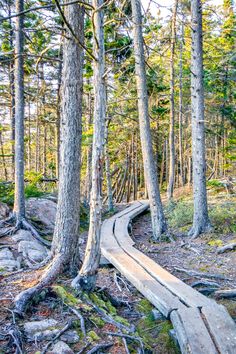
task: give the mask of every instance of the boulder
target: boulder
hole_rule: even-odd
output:
[[[61,335],[60,339],[65,342],[70,344],[74,344],[78,342],[79,342],[80,338],[76,331],[77,330],[69,330],[67,331],[63,334]]]
[[[2,202],[0,202],[0,219],[4,219],[8,217],[10,212],[10,210],[7,204],[6,204]]]
[[[66,343],[62,341],[58,341],[54,346],[52,350],[51,349],[50,353],[55,354],[74,354],[74,353],[71,349]]]
[[[12,238],[15,242],[24,241],[33,241],[35,240],[30,231],[20,229],[17,233],[12,236]]]
[[[40,262],[44,260],[47,256],[48,255],[46,247],[45,247],[36,240],[30,241],[23,241],[23,240],[19,242],[18,247],[18,252],[22,254],[24,258],[35,261],[36,262]]]
[[[26,202],[26,216],[31,219],[42,224],[42,226],[46,228],[48,232],[53,233],[55,223],[57,204],[54,202],[50,200],[42,198],[29,198]]]
[[[0,272],[8,271],[12,271],[16,270],[20,268],[20,263],[19,261],[15,259],[13,254],[10,250],[9,248],[4,248],[0,250]]]
[[[0,260],[0,272],[8,271],[12,271],[20,269],[20,265],[19,261],[18,261],[14,259],[4,259]]]
[[[14,260],[14,258],[13,253],[8,249],[10,248],[4,248],[0,250],[0,261],[3,260]]]
[[[34,321],[26,322],[24,325],[24,330],[29,340],[35,338],[35,334],[48,330],[55,330],[55,327],[58,323],[59,322],[54,319],[47,319],[39,321]]]

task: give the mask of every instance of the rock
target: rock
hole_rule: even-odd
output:
[[[28,338],[32,339],[33,338],[34,338],[36,333],[38,333],[42,332],[46,330],[52,330],[56,328],[54,328],[58,323],[59,322],[54,319],[44,319],[46,320],[36,321],[26,322],[24,325],[24,330]]]
[[[49,232],[53,233],[54,228],[55,224],[56,211],[57,207],[56,203],[50,200],[41,198],[29,198],[26,202],[26,216],[31,219],[40,222]]]
[[[152,309],[152,312],[151,310],[154,320],[163,320],[164,318],[164,316],[156,309]]]
[[[37,241],[35,240],[33,241],[20,241],[18,245],[18,252],[22,254],[24,258],[35,261],[36,262],[40,262],[44,260],[47,256],[48,255],[46,247],[45,247]]]
[[[5,271],[12,271],[20,268],[20,263],[17,259],[16,261],[13,254],[9,249],[10,248],[4,248],[0,250],[0,272]]]
[[[53,354],[74,354],[74,353],[71,349],[66,343],[62,341],[58,341],[54,346],[51,352]]]
[[[13,253],[8,249],[10,248],[4,248],[0,250],[0,261],[3,260],[14,260],[14,258]]]
[[[0,261],[0,272],[7,271],[12,271],[20,269],[20,264],[17,260],[11,259],[3,259],[1,260]]]
[[[80,338],[76,331],[74,330],[69,330],[60,336],[61,340],[65,342],[70,344],[74,344],[78,342],[79,342]]]
[[[19,230],[17,233],[12,236],[12,238],[15,242],[24,241],[33,241],[35,240],[30,231],[24,230]]]
[[[10,210],[7,204],[6,204],[2,202],[0,202],[0,219],[4,219],[8,217],[10,212]]]
[[[39,341],[48,340],[52,340],[60,331],[60,329],[54,329],[50,330],[46,330],[41,332],[37,332],[32,335],[34,336],[28,337],[29,341],[34,340]]]

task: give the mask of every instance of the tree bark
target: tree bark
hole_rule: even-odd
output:
[[[20,226],[22,221],[25,216],[25,208],[24,185],[24,70],[23,66],[24,64],[23,60],[24,50],[24,34],[23,30],[24,26],[24,21],[23,16],[16,17],[16,28],[15,51],[15,188],[14,211],[17,223],[17,226]],[[16,0],[16,13],[20,12],[24,10],[24,0]]]
[[[145,61],[143,43],[142,28],[141,7],[140,0],[131,0],[133,20],[134,24],[134,43],[135,63],[136,81],[137,85],[138,101],[139,122],[142,151],[145,175],[150,203],[153,233],[153,237],[156,241],[161,238],[161,234],[167,231],[167,227],[164,215],[161,201],[156,167],[154,161],[149,117],[148,106],[148,99],[145,66]]]
[[[109,120],[106,121],[105,136],[105,147],[104,151],[105,159],[106,180],[107,184],[107,188],[108,204],[108,211],[110,212],[114,209],[113,202],[112,183],[111,179],[110,166],[110,158],[108,148],[108,140],[109,124]]]
[[[184,184],[184,173],[183,152],[183,56],[184,36],[184,25],[183,23],[184,19],[183,14],[182,12],[181,21],[182,19],[181,28],[180,48],[179,67],[179,153],[180,173],[180,179],[181,185],[183,188]]]
[[[178,0],[175,0],[173,7],[173,10],[171,26],[171,45],[170,68],[170,119],[169,142],[169,179],[167,191],[167,197],[169,201],[173,198],[173,194],[175,178],[175,134],[174,130],[175,118],[175,105],[174,100],[175,82],[174,59],[175,51],[176,29],[176,17],[178,2]]]
[[[80,175],[81,155],[82,117],[82,99],[83,77],[83,51],[73,38],[68,35],[64,37],[64,44],[62,98],[61,151],[61,163],[57,212],[52,247],[52,254],[53,258],[37,285],[24,291],[17,296],[15,300],[15,311],[20,314],[23,314],[30,300],[46,286],[50,284],[54,281],[61,271],[68,267],[73,274],[78,268],[79,258],[78,254],[79,240]],[[74,32],[80,39],[83,43],[84,37],[84,8],[76,3],[65,7],[64,13]]]
[[[103,11],[100,7],[104,4],[104,0],[93,0],[92,4],[95,10],[93,14],[94,36],[94,53],[96,61],[94,59],[94,90],[95,94],[94,105],[94,130],[93,141],[92,164],[92,185],[90,199],[90,220],[88,237],[83,265],[78,275],[72,282],[72,286],[76,288],[81,288],[84,290],[90,291],[94,288],[96,280],[96,275],[100,259],[100,247],[101,225],[102,199],[102,178],[104,143],[106,104],[106,95],[104,75],[105,69],[104,31],[103,28]]]
[[[192,37],[191,60],[191,98],[192,120],[192,152],[193,174],[194,213],[193,221],[193,225],[188,234],[193,238],[197,237],[199,234],[210,230],[210,224],[208,214],[207,196],[206,187],[206,174],[205,147],[204,111],[204,101],[203,78],[203,58],[202,35],[202,7],[201,0],[191,0],[191,23]]]

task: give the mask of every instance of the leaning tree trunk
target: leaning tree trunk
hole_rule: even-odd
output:
[[[103,11],[101,8],[103,5],[103,0],[93,0],[92,3],[95,10],[93,14],[94,36],[94,53],[96,60],[94,60],[94,91],[95,95],[94,100],[94,131],[93,140],[92,163],[92,185],[90,197],[90,220],[88,237],[84,261],[81,269],[78,275],[72,282],[72,286],[76,288],[81,288],[84,290],[90,291],[94,288],[96,280],[96,275],[100,259],[100,247],[101,225],[102,199],[102,179],[103,159],[105,124],[106,102],[106,96],[104,76],[105,66],[104,34],[103,29]]]
[[[175,177],[175,134],[174,130],[175,118],[175,106],[174,99],[175,83],[174,60],[175,49],[176,31],[176,17],[178,2],[178,0],[175,0],[173,7],[173,12],[171,26],[171,45],[170,68],[170,113],[169,148],[170,149],[169,156],[169,179],[167,191],[167,196],[168,200],[172,200],[173,196]]]
[[[59,180],[59,190],[56,220],[52,246],[52,254],[53,258],[37,285],[24,291],[17,296],[15,300],[15,311],[21,314],[25,311],[26,307],[31,299],[46,286],[53,282],[58,275],[63,269],[69,268],[73,274],[78,268],[79,257],[78,253],[79,239],[79,223],[80,191],[81,137],[82,135],[82,99],[83,77],[83,50],[74,39],[69,37],[69,33],[64,39],[62,99],[61,150],[60,158],[61,164]],[[72,4],[65,7],[65,16],[76,36],[83,42],[84,24],[84,8],[77,4]]]
[[[141,9],[140,0],[131,0],[134,25],[134,42],[135,64],[136,77],[138,100],[139,124],[144,167],[145,176],[147,187],[150,203],[152,223],[153,233],[153,237],[156,241],[161,238],[161,234],[167,231],[167,227],[163,211],[160,195],[157,172],[153,154],[151,133],[148,109],[148,99],[145,66],[145,61],[143,45]]]
[[[204,116],[204,101],[203,78],[203,58],[202,35],[202,7],[201,0],[191,0],[191,22],[192,38],[191,61],[191,98],[192,120],[192,152],[193,174],[194,211],[193,225],[188,234],[194,238],[197,237],[200,233],[207,232],[210,228],[210,224],[208,214],[207,196],[206,187],[206,174],[205,147]]]
[[[24,34],[23,30],[24,22],[23,16],[17,16],[16,19],[16,27],[15,50],[15,190],[14,209],[14,213],[16,218],[17,226],[20,226],[25,216],[25,209],[24,186],[24,70],[23,66],[24,64],[23,60],[24,48]],[[16,0],[16,13],[24,11],[24,0]]]

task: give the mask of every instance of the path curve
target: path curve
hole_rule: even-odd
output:
[[[171,320],[177,336],[182,354],[236,354],[236,324],[230,316],[224,306],[218,304],[214,301],[201,294],[161,267],[157,263],[135,248],[133,247],[134,243],[129,234],[128,230],[131,220],[149,208],[149,203],[146,201],[136,201],[124,210],[116,214],[103,222],[101,233],[101,249],[102,255],[122,273],[166,318]]]

